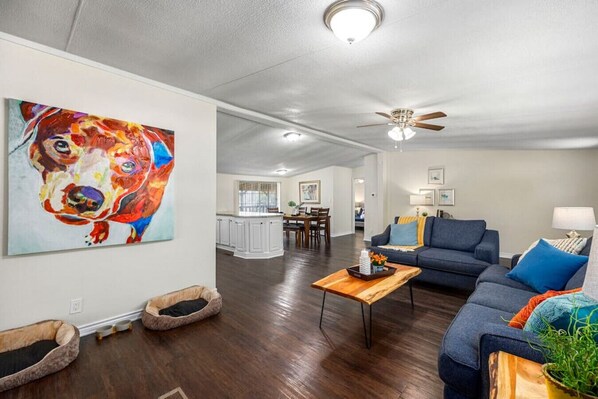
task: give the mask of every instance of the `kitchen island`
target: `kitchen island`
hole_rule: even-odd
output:
[[[216,219],[216,247],[233,252],[235,256],[246,259],[267,259],[284,255],[283,244],[283,221],[282,214],[277,213],[231,212],[218,212]]]

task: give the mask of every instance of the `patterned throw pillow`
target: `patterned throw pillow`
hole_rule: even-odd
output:
[[[587,238],[580,237],[578,238],[550,239],[542,239],[554,247],[563,251],[566,252],[577,255],[583,250],[587,243]],[[520,262],[528,253],[531,250],[537,245],[540,240],[536,240],[536,241],[532,243],[528,249],[523,253],[519,259]]]
[[[547,328],[547,324],[553,324],[564,316],[570,315],[574,312],[576,308],[582,308],[590,306],[596,306],[598,302],[589,297],[585,296],[582,292],[577,292],[547,299],[535,308],[524,327],[524,331],[539,333],[543,331]]]
[[[514,328],[523,329],[527,321],[536,307],[545,300],[549,298],[566,294],[573,293],[581,291],[581,288],[577,288],[570,290],[562,291],[558,291],[550,290],[543,294],[538,295],[531,298],[526,306],[523,307],[513,318],[508,325]]]

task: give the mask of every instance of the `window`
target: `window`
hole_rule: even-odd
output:
[[[244,212],[267,212],[268,207],[269,208],[279,207],[279,183],[275,182],[257,182],[239,181],[239,211]]]

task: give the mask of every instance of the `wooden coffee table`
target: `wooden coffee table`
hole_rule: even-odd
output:
[[[541,369],[542,365],[527,359],[526,359],[501,351],[492,353],[489,358],[490,386],[490,399],[544,399],[548,397],[546,389],[545,382]]]
[[[368,281],[363,280],[350,276],[345,269],[340,270],[326,277],[311,284],[311,287],[324,291],[322,303],[319,327],[322,328],[322,321],[326,296],[327,292],[360,302],[366,347],[371,349],[372,339],[372,305],[405,284],[409,283],[411,303],[414,307],[412,285],[411,279],[421,273],[421,269],[414,267],[397,264],[387,263],[387,265],[398,268],[394,275]],[[365,304],[369,305],[369,335],[366,327],[365,317],[363,305]]]

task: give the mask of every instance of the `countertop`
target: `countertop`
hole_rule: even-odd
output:
[[[254,218],[275,217],[281,217],[284,215],[281,213],[269,213],[249,212],[217,212],[217,216],[237,217],[240,218]]]

